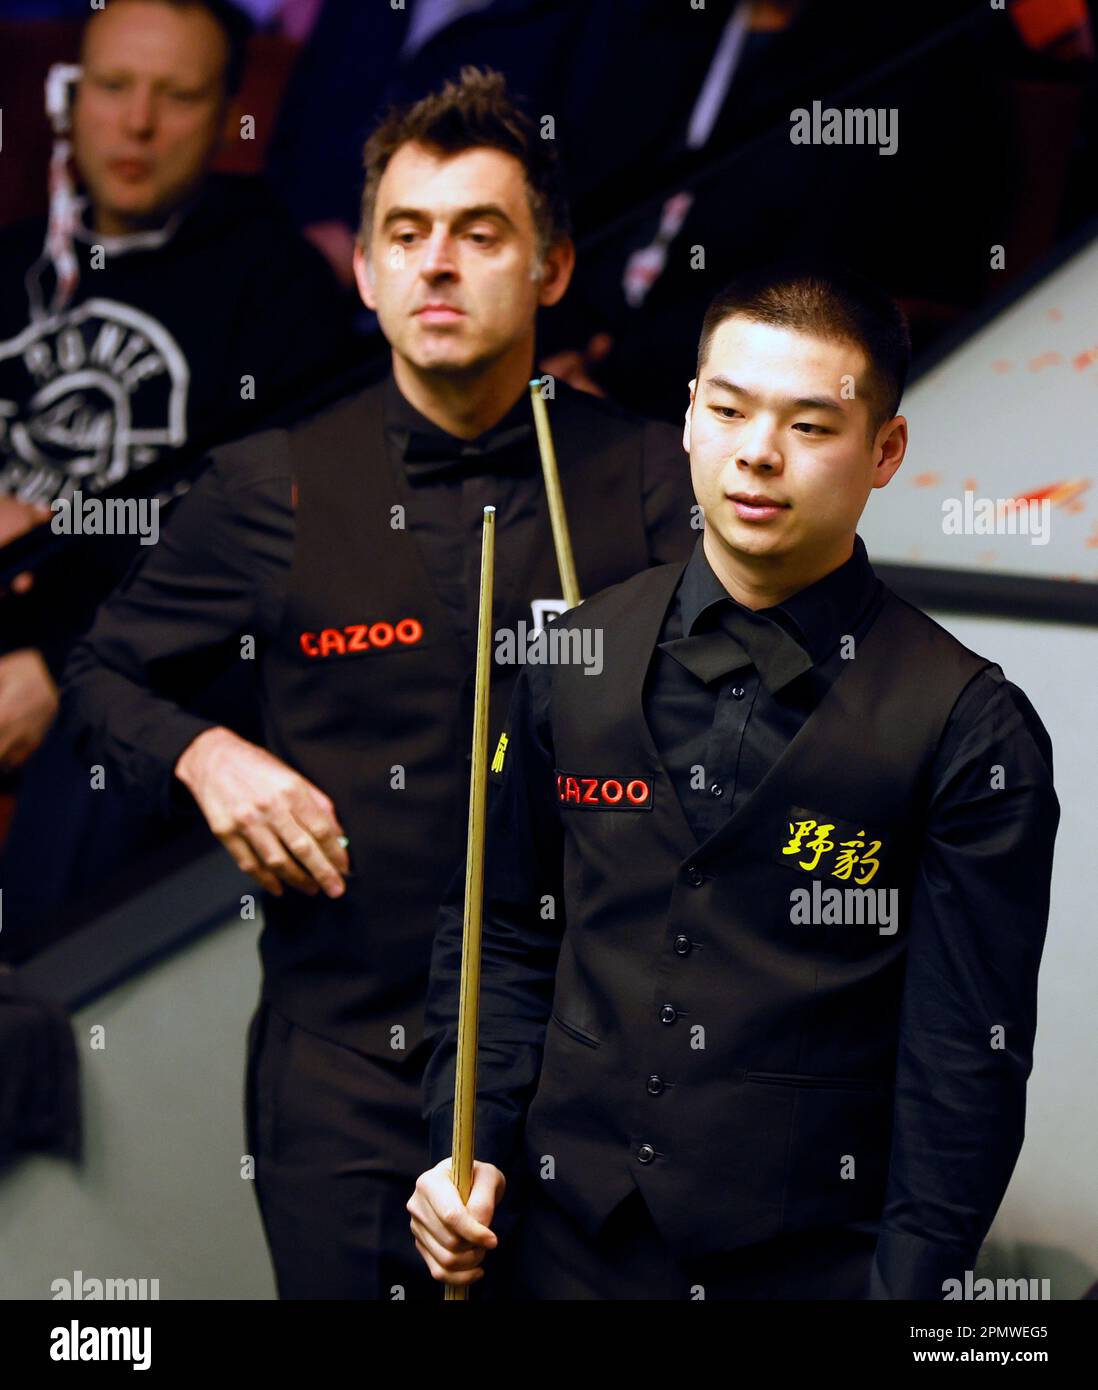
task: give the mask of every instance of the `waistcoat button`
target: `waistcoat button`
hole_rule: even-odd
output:
[[[713,796],[718,798],[722,796],[724,789],[722,784],[714,782],[710,787],[710,791]]]
[[[669,1025],[675,1023],[677,1016],[677,1011],[673,1005],[666,1004],[661,1007],[659,1017],[662,1024]]]
[[[636,1155],[638,1161],[644,1164],[651,1163],[655,1156],[655,1151],[652,1146],[646,1143],[641,1145],[638,1149]]]
[[[647,1082],[647,1090],[649,1094],[655,1096],[661,1093],[664,1088],[664,1084],[662,1080],[659,1076],[654,1074],[648,1077]]]
[[[685,874],[687,882],[692,886],[697,887],[701,885],[704,880],[704,876],[695,866],[691,865],[686,869]]]
[[[680,934],[675,938],[673,946],[675,953],[681,956],[685,956],[689,954],[692,948],[692,944],[689,938],[682,934]]]

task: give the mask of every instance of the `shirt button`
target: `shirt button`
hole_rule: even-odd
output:
[[[722,784],[718,783],[713,783],[710,788],[711,795],[718,798],[722,796],[724,789]]]
[[[692,943],[686,935],[680,934],[675,937],[673,945],[674,952],[681,956],[685,956],[689,954],[692,948]]]
[[[654,1148],[649,1144],[645,1143],[640,1146],[636,1153],[637,1160],[643,1164],[649,1164],[654,1160],[655,1154]]]
[[[649,1094],[655,1096],[661,1093],[664,1088],[664,1084],[661,1078],[657,1075],[653,1074],[647,1078],[647,1090]]]
[[[660,1008],[659,1018],[662,1024],[669,1025],[674,1024],[677,1019],[677,1011],[673,1005],[666,1004]]]
[[[692,886],[696,887],[701,886],[704,880],[704,876],[695,866],[691,865],[686,869],[685,874],[687,882]]]
[[[731,693],[734,698],[738,700],[743,699],[746,692],[744,687],[736,685],[732,688]]]

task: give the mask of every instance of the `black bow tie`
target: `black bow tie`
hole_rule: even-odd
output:
[[[499,472],[509,467],[525,472],[532,467],[537,455],[533,447],[533,427],[531,422],[526,421],[499,431],[482,441],[461,442],[441,433],[430,434],[414,430],[400,430],[394,435],[403,458],[407,475],[413,481],[428,478],[456,476],[483,471]]]
[[[771,620],[742,619],[728,608],[721,616],[721,625],[713,629],[659,644],[661,649],[706,684],[743,667],[754,665],[769,692],[773,694],[813,666],[812,658],[790,633]]]

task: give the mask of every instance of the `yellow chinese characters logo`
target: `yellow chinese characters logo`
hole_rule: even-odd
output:
[[[787,865],[811,873],[818,873],[864,885],[871,881],[881,866],[878,857],[883,841],[866,835],[864,829],[811,816],[807,813],[794,812],[795,818],[788,820],[788,839],[779,852]]]
[[[502,772],[508,743],[508,737],[505,731],[500,736],[490,767],[490,771],[497,774]]]

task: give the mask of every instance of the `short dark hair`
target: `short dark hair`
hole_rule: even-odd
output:
[[[876,284],[844,266],[804,260],[790,260],[745,272],[726,285],[710,303],[703,321],[698,350],[697,371],[699,378],[713,333],[722,322],[736,314],[760,322],[858,346],[865,355],[868,364],[866,395],[871,435],[898,412],[910,364],[911,344],[907,321],[898,304]]]
[[[452,80],[411,105],[391,108],[364,144],[365,181],[358,238],[361,246],[369,245],[378,187],[390,160],[405,143],[415,142],[447,156],[477,147],[491,147],[515,156],[523,166],[540,256],[570,233],[570,218],[559,163],[551,140],[543,140],[534,121],[510,96],[504,75],[495,70],[464,66],[456,82]]]
[[[253,25],[249,16],[227,0],[144,0],[145,3],[157,3],[179,9],[199,9],[208,14],[220,27],[227,41],[228,55],[224,83],[226,96],[231,97],[236,94],[241,85],[247,54],[247,45],[253,31]],[[105,9],[113,0],[106,0]]]

